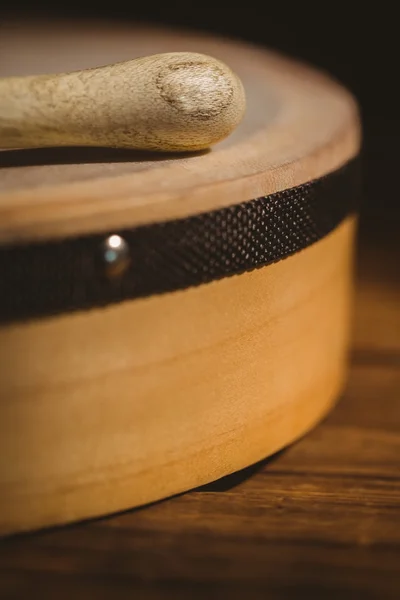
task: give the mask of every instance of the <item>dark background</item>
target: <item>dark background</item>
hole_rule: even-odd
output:
[[[71,16],[79,18],[103,17],[109,20],[142,20],[210,31],[251,41],[274,48],[309,62],[328,71],[350,88],[359,100],[364,126],[364,192],[363,223],[383,227],[378,221],[392,221],[400,219],[400,202],[397,191],[400,132],[400,108],[398,88],[399,66],[399,34],[395,8],[395,3],[381,2],[362,3],[337,1],[315,3],[271,1],[262,3],[253,1],[221,3],[217,1],[192,2],[188,0],[137,3],[118,0],[102,5],[84,0],[77,5],[60,1],[57,6],[43,0],[32,3],[26,0],[18,3],[17,10],[9,2],[0,12],[6,14]]]

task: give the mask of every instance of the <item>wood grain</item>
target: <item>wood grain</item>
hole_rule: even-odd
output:
[[[149,507],[81,525],[3,540],[0,546],[0,597],[8,600],[35,597],[64,600],[93,598],[118,600],[135,598],[154,600],[241,598],[283,600],[300,598],[397,600],[400,594],[400,313],[387,309],[399,288],[397,265],[400,249],[392,240],[386,253],[384,242],[364,245],[361,252],[355,311],[356,329],[349,384],[338,406],[321,425],[299,442],[270,459],[206,487]],[[383,268],[377,270],[369,257],[378,253]],[[387,324],[377,337],[377,322]]]
[[[355,218],[350,217],[325,238],[287,259],[259,270],[185,290],[126,302],[103,308],[0,326],[0,533],[10,532],[77,520],[153,501],[205,483],[250,464],[278,450],[308,430],[328,410],[342,388],[346,370]]]
[[[179,52],[154,55],[116,64],[69,73],[0,78],[0,148],[24,148],[48,146],[106,146],[168,152],[182,152],[203,150],[220,141],[232,132],[241,120],[245,109],[245,97],[242,84],[235,74],[222,62],[198,53]]]

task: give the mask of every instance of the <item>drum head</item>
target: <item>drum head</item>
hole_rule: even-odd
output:
[[[132,26],[76,23],[9,23],[2,24],[0,39],[0,77],[71,71],[123,61],[148,54],[175,51],[193,51],[208,54],[224,61],[241,77],[246,90],[247,108],[244,120],[231,136],[208,151],[193,155],[153,155],[118,149],[86,148],[55,148],[0,151],[0,243],[61,237],[182,217],[245,201],[303,183],[337,169],[357,152],[359,141],[358,122],[354,102],[346,91],[319,73],[267,51],[242,44],[184,32]]]

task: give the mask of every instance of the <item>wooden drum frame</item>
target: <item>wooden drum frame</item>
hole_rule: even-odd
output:
[[[247,114],[235,133],[208,152],[190,156],[149,156],[109,149],[75,149],[17,150],[0,152],[0,358],[0,532],[11,533],[98,516],[148,503],[215,480],[272,454],[305,433],[330,409],[345,382],[352,288],[352,252],[356,221],[355,159],[359,152],[360,132],[357,108],[350,94],[323,74],[273,53],[239,43],[188,33],[98,24],[32,23],[2,24],[0,76],[53,72],[86,68],[165,51],[198,51],[223,60],[242,78],[247,96]],[[122,278],[134,277],[141,256],[153,250],[148,236],[135,254],[136,235],[187,223],[194,227],[201,215],[234,214],[239,222],[249,205],[268,213],[271,197],[278,206],[287,189],[292,209],[325,180],[330,186],[336,176],[335,201],[330,200],[330,211],[337,216],[326,225],[312,230],[306,244],[275,258],[229,271],[229,260],[211,277],[184,279],[159,290],[157,273],[151,286],[102,298],[93,293],[75,304],[44,290],[48,271],[51,287],[58,277],[61,285],[74,275],[72,258],[56,275],[43,264],[42,272],[31,257],[52,256],[72,240],[101,240],[122,231],[128,241],[132,264]],[[16,274],[22,259],[29,283],[28,293],[15,291],[14,280],[25,289],[23,277]],[[313,202],[321,220],[325,209],[324,183]],[[177,237],[177,259],[183,274],[186,257],[179,254]],[[291,227],[289,212],[283,214],[282,227]],[[37,295],[45,298],[40,306],[31,302]],[[292,203],[291,189],[300,190]],[[193,248],[199,242],[193,229]],[[282,230],[275,224],[277,238]]]

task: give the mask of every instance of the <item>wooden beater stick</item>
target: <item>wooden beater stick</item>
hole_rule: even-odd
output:
[[[165,53],[103,67],[68,73],[0,79],[0,148],[16,148],[75,145],[84,146],[108,146],[160,151],[191,151],[204,149],[228,136],[242,119],[245,108],[244,88],[237,76],[223,63],[206,55],[191,53]]]

